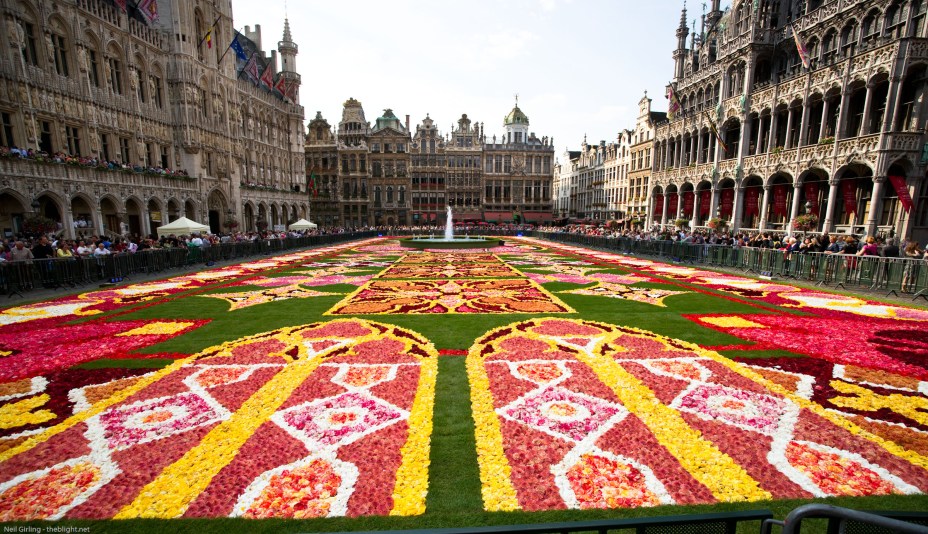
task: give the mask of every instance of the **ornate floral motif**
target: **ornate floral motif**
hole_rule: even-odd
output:
[[[571,308],[533,282],[526,279],[456,280],[412,280],[406,281],[374,280],[327,311],[325,315],[388,314],[500,313],[572,313]]]

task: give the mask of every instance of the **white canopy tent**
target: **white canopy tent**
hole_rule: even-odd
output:
[[[181,216],[180,218],[167,224],[157,228],[157,233],[159,237],[172,234],[177,235],[189,235],[195,233],[207,233],[211,230],[209,227]]]
[[[288,230],[297,230],[295,231],[316,229],[317,225],[311,222],[304,219],[301,219],[293,223],[288,226]]]

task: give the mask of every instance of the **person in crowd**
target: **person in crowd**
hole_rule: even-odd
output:
[[[32,250],[28,248],[26,248],[24,242],[20,240],[17,240],[11,252],[11,261],[26,261],[31,260],[34,258]]]
[[[895,258],[899,257],[900,252],[899,247],[895,238],[889,238],[886,243],[882,250],[882,256],[889,258]]]
[[[825,249],[824,254],[838,254],[842,253],[843,246],[838,240],[837,236],[830,236],[829,243]]]
[[[56,257],[61,258],[73,258],[74,254],[70,242],[66,241],[62,241],[59,246],[56,253]]]
[[[862,256],[880,256],[878,247],[876,243],[876,239],[872,236],[868,236],[865,240],[865,243],[855,255]]]
[[[106,256],[111,254],[111,252],[107,247],[106,249],[105,243],[101,241],[97,243],[97,247],[93,251],[93,255],[96,257],[101,257]]]
[[[858,251],[858,246],[856,240],[853,236],[848,236],[845,238],[845,242],[841,252],[843,254],[856,255]]]
[[[49,242],[47,236],[41,236],[37,242],[33,245],[32,250],[33,257],[36,259],[45,259],[55,257],[55,252],[52,246]]]
[[[909,293],[914,292],[917,283],[921,268],[921,260],[925,252],[919,248],[919,243],[913,240],[908,242],[903,252],[903,257],[907,259],[903,268],[903,274],[901,288],[903,292]]]

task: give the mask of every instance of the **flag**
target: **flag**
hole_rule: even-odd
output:
[[[296,101],[299,88],[299,83],[295,81],[289,84],[287,88],[286,96],[290,101],[295,103]]]
[[[137,3],[137,9],[149,25],[153,24],[159,20],[159,14],[157,0],[139,0]]]
[[[259,80],[265,86],[270,90],[273,90],[274,86],[273,77],[272,66],[269,62],[262,75],[261,73]]]
[[[793,34],[794,39],[800,59],[804,68],[809,70],[810,64],[810,59],[809,52],[801,42],[798,34],[792,26],[790,25],[791,30]]]
[[[259,67],[257,61],[257,54],[252,54],[252,55],[245,67],[243,68],[243,72],[251,79],[253,83],[257,84],[260,78],[260,74]]]
[[[286,79],[280,74],[277,81],[274,85],[274,90],[278,92],[282,96],[286,97],[287,85],[288,85]]]
[[[676,119],[677,113],[681,112],[682,107],[679,101],[671,83],[668,87],[667,97],[669,101],[668,106],[667,118],[672,121]]]
[[[119,7],[121,11],[126,12],[127,10],[127,0],[115,0],[115,4]]]
[[[242,61],[248,61],[248,56],[245,51],[242,44],[239,40],[240,34],[236,29],[234,37],[229,47],[233,50],[237,58]]]
[[[722,147],[723,152],[728,153],[728,148],[724,142],[719,132],[715,123],[709,115],[705,111],[703,116],[708,120],[711,132],[712,132],[720,146]]]
[[[314,198],[317,197],[318,193],[316,182],[316,178],[315,174],[311,170],[311,174],[309,184],[309,188]]]
[[[200,43],[198,45],[198,49],[206,41],[208,48],[212,48],[212,32],[216,25],[220,21],[221,16],[217,16],[212,25],[208,28],[206,33],[201,39]]]

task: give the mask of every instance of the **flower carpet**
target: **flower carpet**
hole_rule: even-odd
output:
[[[848,295],[528,239],[508,239],[505,247],[474,251],[411,251],[386,237],[299,252],[175,277],[0,309],[0,521],[212,518],[295,519],[422,517],[428,526],[449,526],[499,512],[557,513],[545,520],[584,519],[584,511],[688,506],[845,497],[893,496],[902,507],[928,507],[928,311]]]

